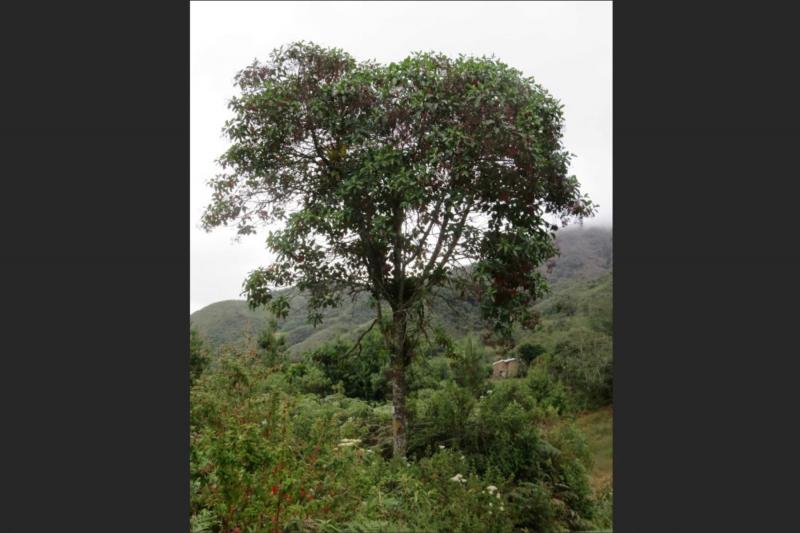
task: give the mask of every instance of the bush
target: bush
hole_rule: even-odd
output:
[[[387,397],[388,383],[387,373],[389,360],[389,354],[379,333],[373,331],[362,339],[360,348],[353,349],[352,342],[341,339],[326,344],[311,353],[308,360],[318,366],[332,384],[342,383],[345,395],[370,400],[383,400]]]
[[[291,383],[296,386],[299,392],[315,394],[323,396],[330,394],[332,391],[332,384],[330,380],[320,368],[314,364],[302,363],[297,363],[289,366],[287,370],[287,374]]]
[[[533,500],[527,496],[523,484],[520,517],[535,512],[538,516],[514,527],[536,527],[544,531],[582,527],[592,518],[594,509],[591,498],[586,469],[589,459],[588,450],[579,433],[571,427],[546,434],[539,431],[536,426],[555,426],[566,397],[563,387],[549,381],[549,376],[538,372],[523,380],[498,381],[488,393],[475,400],[468,389],[451,384],[439,390],[421,391],[413,401],[409,446],[410,455],[420,460],[433,456],[441,446],[459,452],[477,475],[508,479],[545,490]]]
[[[548,371],[546,364],[535,364],[528,370],[525,382],[533,397],[539,405],[545,408],[553,408],[560,414],[566,414],[572,412],[574,409],[567,390],[563,384],[552,376]]]
[[[526,342],[519,346],[516,351],[518,356],[525,364],[530,366],[533,361],[539,356],[543,354],[545,351],[544,347],[538,344]]]
[[[609,404],[612,400],[613,372],[612,344],[610,337],[584,328],[576,328],[555,346],[552,357],[548,361],[548,365],[556,378],[564,382],[569,388],[576,402],[583,408],[591,408]]]
[[[469,431],[467,427],[472,409],[476,401],[471,391],[449,382],[440,390],[425,389],[415,397],[411,397],[409,402],[408,456],[419,457],[430,455],[440,446],[457,447],[462,447],[465,440],[469,438]]]
[[[440,388],[443,382],[452,380],[453,374],[450,361],[447,357],[439,356],[428,358],[421,354],[413,360],[407,371],[407,380],[409,393],[423,389],[433,389]]]

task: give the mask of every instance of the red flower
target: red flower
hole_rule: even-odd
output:
[[[271,489],[272,495],[278,494],[279,488],[277,485],[273,485]]]

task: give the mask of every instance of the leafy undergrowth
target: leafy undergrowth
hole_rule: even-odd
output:
[[[192,531],[196,533],[259,533],[293,531],[343,532],[348,531],[580,531],[604,529],[610,527],[610,498],[592,496],[588,473],[590,446],[575,425],[560,417],[564,406],[563,388],[545,383],[545,374],[532,373],[525,378],[481,385],[476,392],[449,379],[432,388],[419,390],[411,396],[412,421],[409,460],[389,459],[390,411],[385,402],[350,398],[339,392],[319,394],[309,392],[307,375],[293,375],[294,363],[266,366],[260,359],[243,355],[218,359],[219,364],[203,373],[191,390],[191,477]]]

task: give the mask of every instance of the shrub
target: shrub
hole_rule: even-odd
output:
[[[428,388],[433,389],[439,388],[443,382],[453,380],[453,375],[450,359],[443,356],[437,356],[429,358],[422,355],[414,359],[409,368],[407,375],[408,388],[410,392]]]
[[[539,344],[527,342],[519,345],[516,351],[519,358],[529,366],[538,356],[543,354],[545,351],[544,347]]]
[[[540,388],[548,376],[535,373],[534,379],[499,381],[484,395],[476,400],[468,389],[451,384],[439,390],[421,391],[414,400],[409,446],[412,456],[421,460],[434,455],[441,445],[460,453],[477,475],[528,483],[535,487],[546,488],[545,492],[521,506],[520,517],[534,511],[538,514],[536,520],[521,523],[527,527],[544,527],[543,531],[581,527],[592,518],[593,509],[586,469],[589,459],[588,450],[579,433],[571,427],[544,434],[537,427],[557,426],[560,409],[554,406],[565,399],[564,389],[550,382],[549,389]]]
[[[548,361],[548,365],[555,376],[569,387],[576,402],[584,408],[590,408],[609,404],[612,400],[613,366],[611,337],[583,328],[575,328],[556,345],[552,356]]]
[[[296,386],[300,392],[320,395],[324,396],[330,394],[332,390],[332,384],[330,380],[321,369],[317,365],[306,363],[297,363],[289,366],[287,370],[287,374],[291,383]]]
[[[353,349],[352,341],[347,341],[340,339],[322,346],[310,354],[309,360],[319,367],[332,384],[342,383],[346,395],[371,400],[384,400],[387,394],[388,384],[388,378],[386,372],[388,368],[389,354],[379,333],[374,331],[364,337],[359,348]]]
[[[568,392],[564,385],[549,373],[546,364],[534,364],[528,371],[525,382],[533,397],[540,406],[547,408],[553,408],[560,414],[565,414],[572,411],[573,407],[570,401]],[[539,360],[540,363],[546,360]]]
[[[410,456],[419,457],[429,455],[441,445],[452,447],[462,447],[464,442],[469,436],[467,425],[469,421],[469,417],[476,400],[471,391],[449,382],[440,390],[424,389],[422,393],[409,399],[409,416],[410,422],[408,452]]]

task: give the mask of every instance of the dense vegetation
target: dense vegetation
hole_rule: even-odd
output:
[[[571,155],[563,144],[563,105],[535,80],[495,58],[416,53],[390,65],[356,60],[344,51],[300,42],[273,51],[265,62],[256,61],[239,72],[223,133],[231,143],[219,159],[220,173],[208,182],[213,191],[201,221],[207,231],[230,224],[242,236],[264,229],[272,263],[250,272],[243,285],[249,311],[240,311],[230,302],[205,311],[206,326],[191,330],[191,526],[194,531],[228,532],[299,531],[576,531],[610,526],[610,488],[591,485],[592,449],[576,425],[582,412],[611,405],[610,246],[595,238],[591,261],[553,263],[558,229],[593,215],[596,207],[568,172]],[[519,375],[499,380],[490,379],[492,361],[515,355],[523,361]],[[209,321],[230,332],[249,320],[249,339],[212,334]],[[259,319],[253,310],[265,307],[272,313]],[[547,275],[557,289],[547,299]]]
[[[452,336],[442,327],[424,346],[409,368],[409,438],[407,459],[392,458],[391,409],[388,370],[389,354],[375,330],[365,336],[360,349],[353,349],[352,338],[338,337],[292,354],[283,327],[265,320],[251,347],[208,348],[193,335],[192,353],[213,352],[203,363],[191,391],[191,481],[192,530],[196,532],[339,531],[524,531],[535,532],[605,530],[611,528],[611,272],[585,274],[584,264],[599,265],[596,237],[608,232],[576,230],[584,242],[572,251],[587,261],[568,271],[536,307],[542,318],[534,332],[517,331],[512,351],[483,342],[479,334]],[[494,380],[489,377],[490,362],[504,354],[527,360],[518,379]]]

